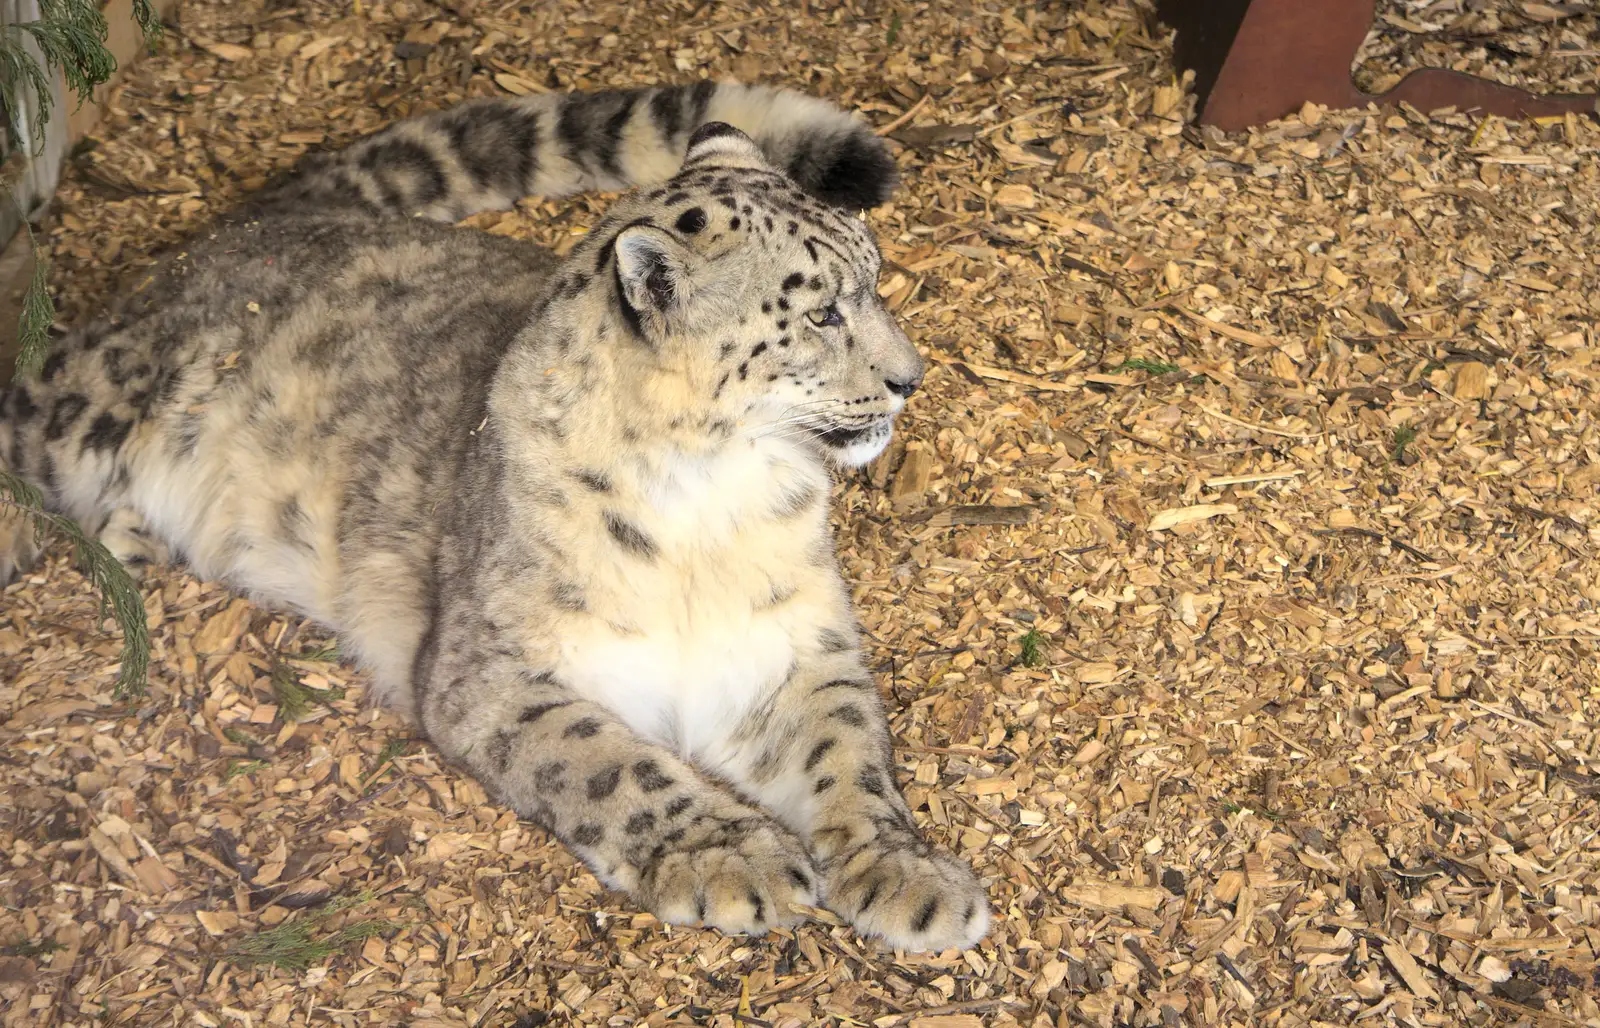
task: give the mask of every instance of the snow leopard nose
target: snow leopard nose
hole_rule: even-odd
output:
[[[892,394],[904,398],[909,398],[919,387],[921,383],[921,375],[909,379],[901,380],[890,378],[884,378],[884,385]]]

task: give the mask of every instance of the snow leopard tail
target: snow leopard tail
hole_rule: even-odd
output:
[[[665,181],[680,168],[690,135],[706,122],[726,122],[753,137],[771,162],[819,199],[840,207],[869,209],[887,200],[897,182],[897,168],[886,146],[864,122],[823,100],[780,88],[704,81],[687,86],[481,99],[400,121],[339,151],[310,156],[260,198],[296,208],[356,205],[369,211],[454,221],[478,211],[510,208],[521,196],[560,196],[590,190],[618,190]]]

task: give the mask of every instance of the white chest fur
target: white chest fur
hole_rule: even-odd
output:
[[[581,694],[611,709],[637,733],[688,756],[705,753],[736,728],[743,716],[787,679],[801,650],[815,643],[818,626],[837,620],[837,574],[830,562],[817,563],[812,557],[826,542],[826,474],[808,461],[793,461],[752,446],[723,452],[716,459],[676,462],[598,504],[626,519],[649,539],[654,551],[646,558],[619,548],[592,526],[572,551],[587,558],[572,567],[584,593],[587,611],[563,621],[556,676]],[[811,497],[798,512],[793,499]]]

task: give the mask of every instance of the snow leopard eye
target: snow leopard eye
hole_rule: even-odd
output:
[[[823,307],[808,312],[807,317],[815,325],[822,327],[841,326],[844,322],[843,316],[835,304],[829,304]]]

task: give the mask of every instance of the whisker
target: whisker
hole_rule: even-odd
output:
[[[815,416],[842,405],[842,401],[836,400],[822,400],[789,406],[779,414],[775,421],[780,421],[799,416]]]
[[[828,409],[824,408],[820,410],[804,412],[791,415],[786,412],[783,416],[766,423],[759,427],[766,428],[794,424],[801,424],[812,423],[824,420],[824,416],[828,413]]]
[[[786,408],[773,420],[746,429],[739,434],[739,438],[784,441],[812,437],[836,429],[865,429],[880,419],[874,416],[839,412],[849,405],[840,399],[824,399],[793,404]]]
[[[782,424],[817,420],[824,419],[831,412],[825,409],[813,412],[807,412],[784,416],[768,422],[768,424]]]
[[[800,438],[826,429],[829,423],[824,419],[795,419],[787,422],[762,426],[753,429],[747,434],[752,438],[778,439],[783,438]]]
[[[815,435],[824,430],[821,426],[792,425],[771,427],[756,430],[750,433],[749,438],[754,438],[774,440],[798,438]]]

